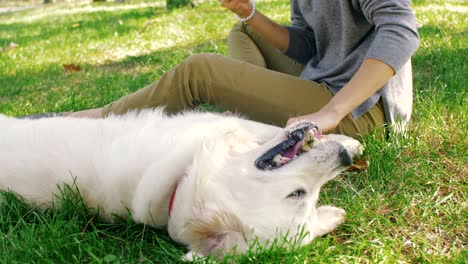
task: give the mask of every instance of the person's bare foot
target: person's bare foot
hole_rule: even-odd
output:
[[[103,118],[102,112],[102,108],[93,108],[95,109],[90,109],[76,112],[72,112],[64,114],[64,115],[69,117],[86,118]]]

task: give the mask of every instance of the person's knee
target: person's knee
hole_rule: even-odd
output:
[[[241,22],[238,22],[234,24],[229,33],[229,35],[232,33],[241,32],[245,33],[246,31],[246,25]]]
[[[242,38],[240,37],[243,36],[247,34],[246,27],[246,25],[240,22],[239,22],[235,24],[234,25],[229,32],[227,37],[228,41],[228,43],[235,43],[238,38]]]
[[[222,64],[224,57],[223,55],[208,53],[192,54],[184,60],[176,69],[176,74],[182,75],[181,78],[185,80],[188,80],[204,78],[210,78],[209,75],[218,70]]]
[[[191,55],[184,60],[182,64],[186,67],[191,68],[189,69],[195,70],[200,67],[206,67],[210,62],[215,54],[203,53],[199,53],[201,54],[195,54]]]

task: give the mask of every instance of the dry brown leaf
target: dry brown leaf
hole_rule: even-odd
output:
[[[80,65],[70,64],[63,64],[63,66],[65,69],[65,74],[67,75],[72,73],[73,72],[80,72],[82,69]]]
[[[362,158],[355,162],[350,166],[346,169],[348,170],[353,171],[366,171],[369,165],[369,163],[366,159]]]

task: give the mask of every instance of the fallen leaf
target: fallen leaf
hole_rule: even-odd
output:
[[[80,65],[70,64],[63,64],[63,66],[65,69],[65,74],[67,75],[72,73],[73,72],[80,72],[82,69]]]
[[[362,158],[355,162],[350,166],[347,169],[347,170],[352,171],[366,171],[369,165],[369,163],[366,159]]]

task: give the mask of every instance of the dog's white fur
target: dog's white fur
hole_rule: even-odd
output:
[[[278,169],[263,171],[254,166],[255,159],[286,137],[285,129],[250,121],[234,116],[190,112],[168,117],[158,108],[104,119],[50,118],[34,120],[12,118],[0,115],[0,190],[13,191],[42,208],[49,208],[54,201],[54,197],[60,194],[59,187],[64,184],[76,186],[89,208],[99,208],[99,215],[110,222],[113,214],[126,218],[130,211],[134,221],[157,227],[168,226],[170,236],[176,241],[187,245],[191,250],[187,255],[188,260],[195,254],[204,256],[208,254],[223,255],[235,248],[238,254],[248,249],[249,243],[256,239],[262,245],[266,245],[275,238],[294,238],[302,229],[307,233],[299,243],[308,244],[313,238],[331,231],[344,220],[344,210],[329,206],[316,207],[320,187],[345,168],[342,161],[343,152],[353,156],[360,152],[360,142],[344,136],[332,135],[316,144],[313,149]],[[300,198],[287,198],[289,194],[301,188],[308,193]],[[168,207],[171,195],[177,187],[177,191],[170,218],[168,214]]]

